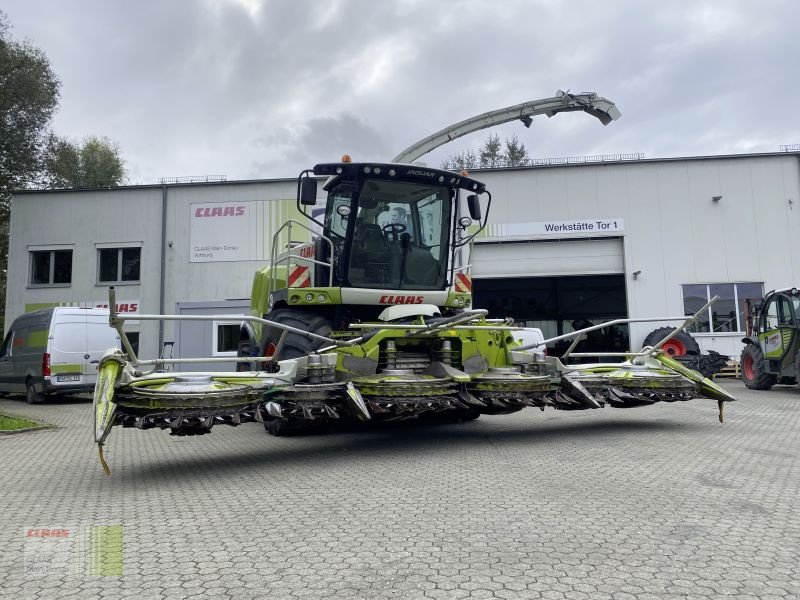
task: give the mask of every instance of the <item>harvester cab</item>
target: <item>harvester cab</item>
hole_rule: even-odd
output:
[[[471,281],[461,261],[460,249],[469,243],[486,224],[491,197],[483,184],[469,177],[466,171],[457,173],[412,165],[369,163],[352,163],[346,155],[341,162],[321,164],[302,172],[298,180],[297,208],[308,222],[289,220],[273,237],[271,263],[255,275],[250,313],[273,321],[298,324],[318,333],[347,330],[352,323],[380,319],[384,321],[436,313],[446,316],[471,305]],[[244,324],[240,338],[240,356],[266,356],[278,359],[297,358],[317,349],[322,343],[290,333],[279,348],[280,329]],[[322,189],[327,193],[324,213],[316,216],[309,212],[317,203],[318,177],[327,178]],[[404,306],[404,310],[386,310],[391,306]],[[485,212],[481,206],[482,196],[485,200]]]

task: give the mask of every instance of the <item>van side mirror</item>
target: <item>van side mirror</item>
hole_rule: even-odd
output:
[[[468,207],[471,218],[475,221],[481,221],[481,209],[478,195],[472,194],[467,197]]]
[[[307,206],[311,206],[316,205],[317,199],[317,180],[313,177],[305,177],[301,180],[300,197],[300,204]]]

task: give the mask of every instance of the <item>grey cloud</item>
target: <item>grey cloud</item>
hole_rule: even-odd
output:
[[[800,6],[792,0],[775,0],[768,11],[755,3],[722,1],[653,3],[635,1],[599,4],[595,2],[469,1],[446,2],[341,0],[320,5],[310,1],[264,1],[254,13],[243,0],[221,0],[115,3],[96,0],[66,4],[53,0],[36,5],[24,0],[10,0],[6,9],[19,37],[27,36],[46,51],[63,82],[61,110],[55,124],[60,133],[78,138],[91,133],[118,139],[136,180],[147,183],[162,175],[224,173],[231,177],[288,177],[317,160],[330,160],[345,152],[365,158],[385,159],[441,127],[479,113],[552,94],[558,88],[596,91],[618,102],[624,118],[606,128],[585,115],[569,114],[535,120],[530,131],[514,123],[497,129],[501,136],[518,135],[536,157],[644,151],[650,156],[776,150],[779,143],[800,143],[800,129],[790,101],[800,90],[793,25],[800,20]],[[430,165],[463,148],[481,144],[487,131],[452,143],[424,158]]]

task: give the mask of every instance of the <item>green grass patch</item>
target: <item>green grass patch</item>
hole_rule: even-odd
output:
[[[7,432],[27,429],[48,427],[48,425],[35,421],[19,417],[7,415],[0,413],[0,432]]]

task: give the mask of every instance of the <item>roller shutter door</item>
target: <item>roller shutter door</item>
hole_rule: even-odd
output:
[[[610,239],[542,241],[536,241],[505,243],[479,243],[474,246],[471,258],[473,278],[481,278],[583,275],[624,273],[624,266],[622,238],[608,238]]]

